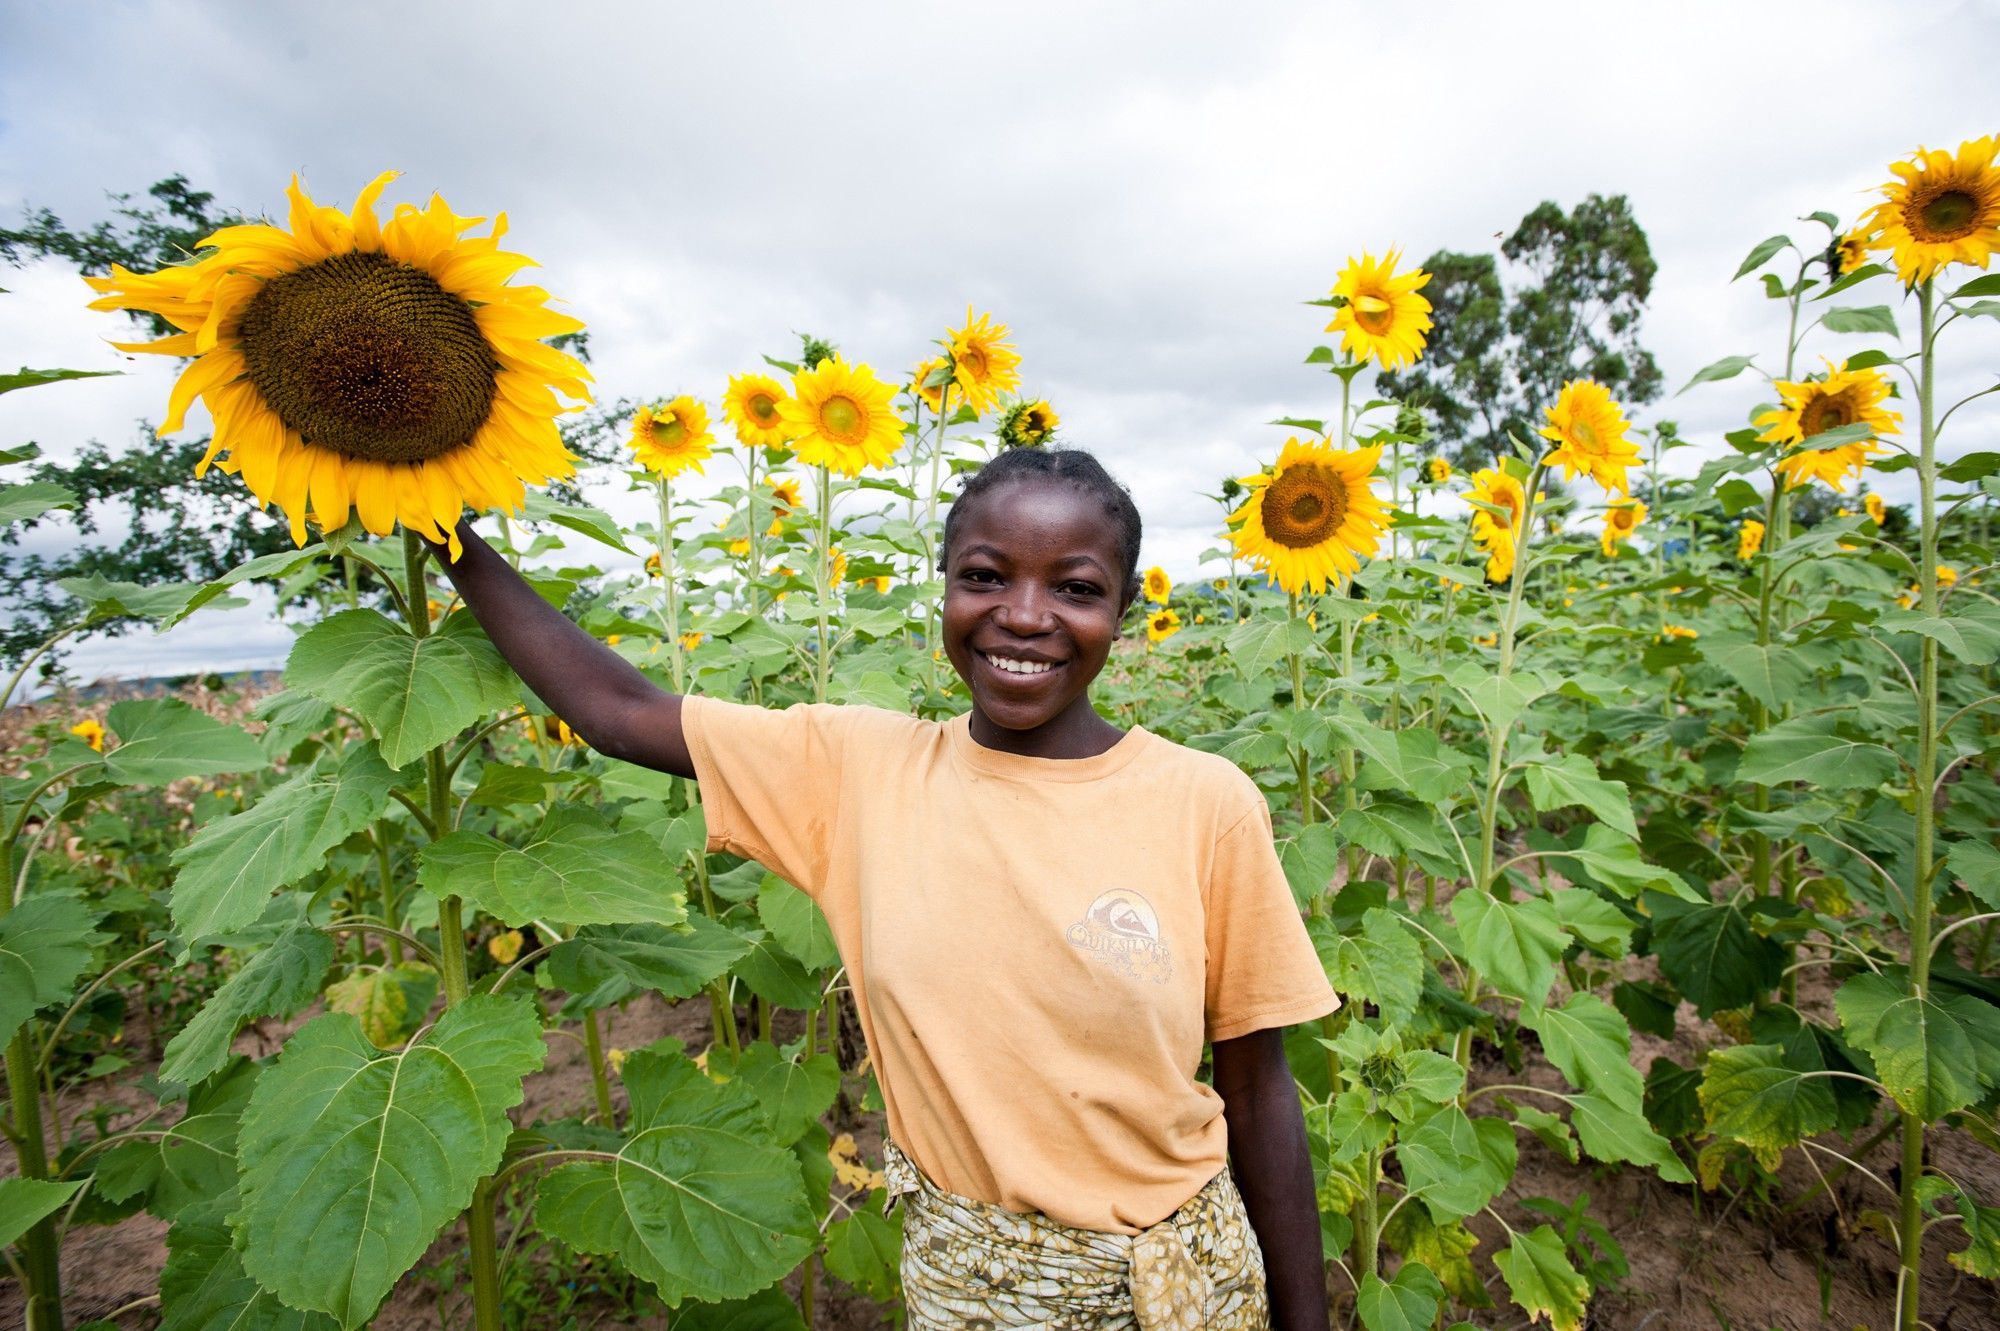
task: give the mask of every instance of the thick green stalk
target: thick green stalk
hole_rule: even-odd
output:
[[[595,1100],[601,1125],[616,1131],[617,1125],[611,1098],[604,1051],[596,1010],[585,1011],[583,1021],[585,1046],[591,1074]]]
[[[474,1299],[474,1325],[477,1331],[502,1331],[497,1248],[491,1179],[480,1180],[464,1218],[467,1226]],[[470,993],[461,899],[454,895],[440,900],[438,958],[447,1008],[462,1002]],[[420,639],[430,635],[424,568],[427,553],[418,534],[405,527],[404,540],[407,619],[412,635]],[[450,829],[450,778],[445,752],[440,746],[425,754],[429,813],[438,836]]]
[[[1912,782],[1915,818],[1915,845],[1909,921],[1909,996],[1920,1002],[1927,997],[1932,925],[1932,890],[1937,752],[1938,643],[1932,636],[1919,637],[1918,748]],[[1934,292],[1932,279],[1919,286],[1919,358],[1921,554],[1919,572],[1922,612],[1927,618],[1938,615],[1936,483],[1937,479],[1934,377]],[[1898,1331],[1918,1331],[1922,1228],[1920,1187],[1924,1174],[1924,1123],[1920,1114],[1906,1113],[1903,1122],[1900,1191],[1900,1277]]]
[[[12,1113],[12,1125],[20,1176],[38,1180],[49,1178],[49,1168],[35,1071],[37,1060],[30,1032],[32,1021],[23,1023],[6,1048],[5,1061]],[[54,1217],[45,1217],[19,1238],[24,1279],[24,1312],[26,1331],[59,1331],[63,1324],[59,1240]],[[0,919],[12,909],[15,872],[15,843],[11,837],[0,842]]]
[[[7,1045],[5,1057],[16,1138],[16,1152],[22,1178],[47,1180],[49,1172],[35,1073],[36,1059],[28,1027],[25,1023]],[[25,1325],[28,1331],[59,1331],[63,1325],[59,1243],[54,1216],[43,1218],[19,1239],[25,1279]]]
[[[1362,1278],[1378,1274],[1379,1266],[1380,1201],[1379,1180],[1382,1156],[1380,1152],[1371,1150],[1364,1153],[1359,1214],[1354,1237],[1355,1250]]]

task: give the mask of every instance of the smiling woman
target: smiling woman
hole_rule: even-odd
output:
[[[1339,1005],[1279,863],[1266,796],[1233,762],[1100,717],[1089,694],[1140,588],[1140,518],[1127,491],[1080,450],[1006,450],[969,477],[949,511],[942,539],[943,649],[971,696],[971,711],[941,722],[869,706],[803,702],[782,710],[663,690],[566,619],[464,526],[450,573],[474,614],[522,678],[599,752],[697,779],[707,849],[756,859],[820,906],[846,974],[887,1113],[891,1201],[909,1212],[901,1274],[911,1327],[1086,1325],[1169,1316],[1225,1331],[1326,1322],[1323,1255],[1303,1116],[1279,1036],[1282,1027],[1327,1015]],[[800,399],[824,417],[846,386],[801,383]],[[1134,820],[1133,809],[1173,810],[1168,820]],[[1212,1044],[1213,1081],[1197,1075]]]

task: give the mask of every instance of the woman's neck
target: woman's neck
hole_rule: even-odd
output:
[[[1095,712],[1087,697],[1080,697],[1056,717],[1033,729],[1013,730],[998,726],[975,706],[968,725],[971,738],[982,747],[1023,756],[1070,760],[1094,757],[1116,745],[1125,733]]]

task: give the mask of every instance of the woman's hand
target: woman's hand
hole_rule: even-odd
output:
[[[1213,1086],[1224,1102],[1229,1149],[1235,1180],[1264,1258],[1274,1331],[1322,1331],[1328,1324],[1325,1263],[1313,1174],[1298,1090],[1285,1057],[1282,1028],[1267,1028],[1213,1043]]]
[[[658,688],[632,665],[575,625],[542,597],[462,519],[457,530],[463,553],[453,564],[444,545],[430,544],[430,549],[490,639],[531,690],[595,750],[608,756],[692,779],[695,775],[681,723],[681,696]]]

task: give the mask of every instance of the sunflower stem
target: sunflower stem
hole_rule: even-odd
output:
[[[670,479],[662,473],[656,481],[658,513],[657,547],[660,559],[665,601],[665,620],[669,638],[669,658],[675,693],[685,693],[685,654],[682,647],[679,625],[679,605],[676,581],[675,558],[676,542],[672,531]],[[755,523],[753,506],[752,513],[753,569],[755,565]]]
[[[41,1101],[37,1093],[35,1070],[38,1059],[31,1036],[32,1021],[23,1023],[10,1040],[5,1051],[5,1065],[12,1113],[11,1134],[21,1178],[44,1180],[49,1176]],[[18,1239],[21,1248],[25,1327],[30,1331],[60,1331],[63,1324],[59,1234],[55,1217],[44,1217]],[[8,889],[0,893],[0,917],[4,917],[14,905],[16,841],[11,835],[0,841],[0,882]]]
[[[502,1331],[497,1244],[491,1178],[479,1180],[465,1215],[474,1298],[474,1325],[477,1331]],[[457,895],[443,897],[439,904],[439,969],[447,1010],[463,1001],[469,994],[468,970],[462,902]],[[417,532],[403,528],[406,595],[405,614],[411,634],[420,640],[431,633],[423,567],[429,554]],[[427,796],[434,835],[443,836],[451,827],[451,779],[443,746],[430,749],[425,756]]]
[[[832,594],[831,545],[830,539],[832,491],[829,464],[822,462],[816,468],[818,508],[816,527],[816,652],[814,682],[814,701],[826,703],[830,681],[832,646],[829,630],[828,602]]]
[[[1915,836],[1909,919],[1908,995],[1920,1004],[1926,1000],[1931,951],[1933,850],[1936,799],[1935,784],[1938,749],[1938,643],[1932,636],[1920,635],[1920,686],[1918,696],[1918,750],[1912,778]],[[1936,486],[1937,482],[1933,328],[1935,316],[1934,278],[1919,286],[1919,476],[1921,521],[1919,583],[1923,615],[1930,618],[1938,615]],[[1898,1304],[1898,1331],[1918,1331],[1922,1230],[1921,1187],[1924,1176],[1925,1123],[1921,1115],[1907,1112],[1903,1117],[1900,1180],[1900,1277]]]
[[[931,472],[923,530],[925,557],[924,579],[928,580],[938,574],[938,534],[936,530],[936,511],[941,483],[940,470],[946,446],[945,438],[952,381],[948,379],[939,387],[938,429],[930,460]],[[940,625],[940,609],[937,596],[927,598],[925,644],[931,691],[935,692],[937,677],[937,642]]]
[[[1536,462],[1526,483],[1507,604],[1498,635],[1499,657],[1496,675],[1503,680],[1511,676],[1514,664],[1518,618],[1529,571],[1535,501],[1548,464],[1546,456]],[[1505,721],[1488,723],[1489,765],[1480,808],[1480,845],[1476,879],[1472,888],[1503,900],[1507,898],[1495,870],[1495,846],[1499,805],[1504,785],[1506,744],[1510,727]],[[1454,1055],[1462,1067],[1470,1067],[1471,1032],[1463,1029],[1455,1036]],[[1477,971],[1468,966],[1462,996],[1467,1003],[1476,1002],[1481,981]]]
[[[1295,771],[1302,826],[1315,822],[1309,755],[1303,745],[1293,745],[1291,749]],[[1306,708],[1302,655],[1293,647],[1287,653],[1292,686],[1292,707],[1303,715]],[[1295,624],[1301,620],[1299,612],[1300,599],[1297,591],[1289,592],[1289,617]]]

